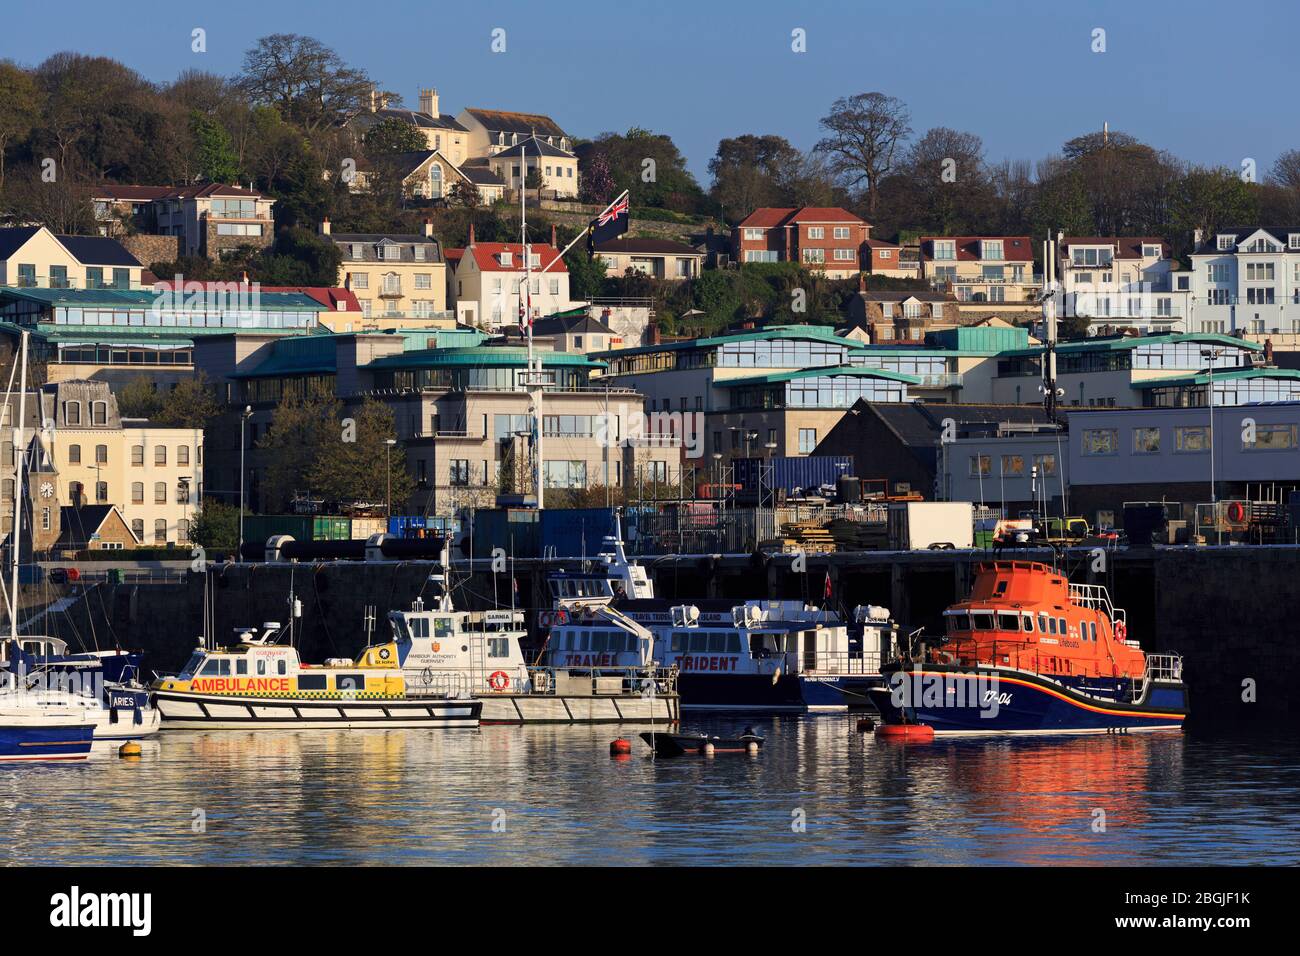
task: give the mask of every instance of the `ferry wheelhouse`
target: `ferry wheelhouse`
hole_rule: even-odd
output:
[[[902,649],[882,670],[886,682],[871,694],[887,723],[925,723],[937,733],[1093,733],[1180,729],[1187,712],[1187,694],[1182,678],[1182,659],[1176,654],[1148,654],[1128,635],[1126,612],[1114,606],[1104,585],[1071,584],[1063,573],[1037,562],[999,561],[979,565],[970,596],[945,611],[946,633],[939,641]]]
[[[165,728],[245,729],[279,729],[441,727],[478,727],[482,703],[472,698],[430,694],[409,696],[401,668],[397,641],[365,648],[356,659],[332,659],[319,666],[302,663],[294,646],[273,643],[282,631],[278,623],[268,622],[259,636],[253,629],[238,629],[236,643],[223,648],[198,647],[179,674],[154,681],[151,690]]]

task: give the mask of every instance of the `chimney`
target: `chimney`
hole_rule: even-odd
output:
[[[438,94],[434,88],[424,88],[419,91],[419,112],[425,113],[436,118],[439,114]]]
[[[328,217],[323,217],[319,226],[319,233],[323,236],[329,236],[331,233],[331,225]]]
[[[557,236],[557,228],[554,222],[551,226],[551,246],[558,249]]]
[[[426,238],[433,238],[433,223],[431,218],[426,218],[424,221],[423,233]]]
[[[659,327],[656,323],[651,322],[647,329],[647,344],[652,346],[661,344],[661,332]]]
[[[1193,230],[1193,248],[1199,248],[1203,240],[1203,231],[1200,227]]]
[[[472,222],[469,224],[468,239],[468,245],[471,246],[475,244],[475,232],[474,225]]]

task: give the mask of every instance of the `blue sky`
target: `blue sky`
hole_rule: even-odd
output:
[[[1237,167],[1245,156],[1255,159],[1262,174],[1285,148],[1300,148],[1294,99],[1300,62],[1293,45],[1300,28],[1300,4],[1187,1],[1177,4],[925,0],[885,3],[857,0],[686,2],[682,0],[537,0],[510,2],[231,0],[199,4],[138,0],[128,4],[59,0],[55,3],[7,4],[0,56],[31,65],[61,49],[112,56],[159,82],[192,67],[231,75],[256,37],[279,31],[314,35],[414,106],[419,86],[436,86],[444,113],[471,106],[547,113],[574,135],[587,137],[636,125],[671,134],[706,187],[708,162],[720,138],[748,132],[780,134],[806,149],[818,140],[817,121],[837,96],[877,90],[898,96],[910,106],[916,132],[941,125],[978,133],[990,160],[1043,157],[1074,136],[1104,123],[1193,161]],[[191,52],[191,29],[207,30],[207,53]],[[791,52],[791,30],[806,30],[807,53]],[[506,29],[506,52],[491,52],[491,30]],[[1105,29],[1106,53],[1092,53],[1093,29]]]

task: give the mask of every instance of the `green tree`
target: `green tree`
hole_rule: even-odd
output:
[[[635,127],[622,134],[605,132],[593,142],[578,146],[579,170],[582,177],[592,174],[596,155],[602,156],[606,161],[615,184],[614,194],[628,189],[632,205],[659,207],[681,212],[700,211],[706,204],[704,193],[686,166],[685,159],[670,136]]]
[[[911,132],[909,110],[900,99],[877,92],[871,92],[838,99],[833,103],[829,113],[818,122],[828,134],[814,147],[829,158],[831,170],[842,177],[849,186],[866,186],[868,214],[874,219],[877,213],[882,180],[893,170],[899,149]]]
[[[141,375],[133,378],[117,391],[116,396],[120,415],[125,418],[152,420],[160,407],[160,400],[153,381],[147,376]]]
[[[393,410],[386,404],[367,398],[351,416],[352,428],[343,435],[351,441],[328,435],[318,446],[308,477],[313,492],[332,501],[373,503],[391,501],[396,510],[401,510],[415,488],[406,468],[404,448],[400,445],[388,446],[386,442],[397,439]]]
[[[239,161],[233,149],[229,133],[218,121],[195,110],[191,112],[190,125],[195,141],[200,174],[210,183],[233,184],[239,177]]]
[[[708,168],[713,180],[710,196],[728,211],[732,222],[738,222],[756,208],[784,205],[782,182],[784,170],[802,160],[800,153],[783,137],[775,135],[745,135],[721,140]]]
[[[314,38],[291,34],[275,34],[260,38],[245,54],[243,71],[238,82],[253,103],[275,106],[283,118],[309,133],[331,126],[342,126],[370,107],[372,84],[366,71],[348,66],[337,53]],[[383,94],[387,101],[401,101],[393,94]]]
[[[400,153],[422,151],[428,148],[426,139],[415,126],[394,117],[389,117],[371,126],[364,135],[364,144],[367,155],[373,158]]]
[[[1187,243],[1195,230],[1200,229],[1205,236],[1211,236],[1217,228],[1258,221],[1258,197],[1254,184],[1246,183],[1232,169],[1192,167],[1174,187],[1170,211],[1170,235],[1180,243]]]
[[[152,423],[164,427],[174,427],[202,429],[222,411],[214,389],[203,374],[199,373],[195,378],[178,382],[169,393],[163,396],[155,396],[156,406],[151,419]],[[122,403],[119,397],[119,410]]]
[[[37,86],[31,74],[9,61],[0,61],[0,187],[4,186],[5,162],[5,152],[10,143],[22,139],[33,129],[40,103]]]
[[[579,243],[563,257],[569,272],[569,281],[570,297],[575,300],[589,300],[601,294],[602,285],[606,277],[607,265],[601,256],[591,257],[583,243]]]
[[[206,498],[192,519],[190,532],[193,542],[209,552],[216,551],[234,552],[238,544],[239,528],[239,510],[236,506],[223,503],[213,498]]]
[[[310,486],[310,475],[320,452],[327,444],[342,442],[342,405],[332,395],[310,394],[304,398],[286,395],[274,411],[269,428],[256,447],[271,453],[262,486],[263,509],[267,514],[286,510],[296,492],[318,491]]]

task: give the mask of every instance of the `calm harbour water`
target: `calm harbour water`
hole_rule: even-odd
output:
[[[652,760],[631,727],[487,727],[473,731],[397,731],[270,733],[172,731],[145,743],[141,760],[123,761],[109,747],[82,765],[0,766],[0,814],[5,826],[0,863],[14,864],[922,864],[1231,865],[1300,863],[1300,745],[1280,737],[1149,735],[1048,739],[970,739],[919,745],[890,744],[854,732],[855,717],[825,716],[752,722],[768,739],[762,754]],[[729,734],[745,721],[686,718],[682,728]],[[608,756],[608,742],[621,734],[634,740],[634,757],[615,761]],[[192,832],[196,809],[206,813],[206,832]],[[1092,830],[1097,809],[1105,811],[1105,833]],[[806,832],[791,828],[802,810]]]

